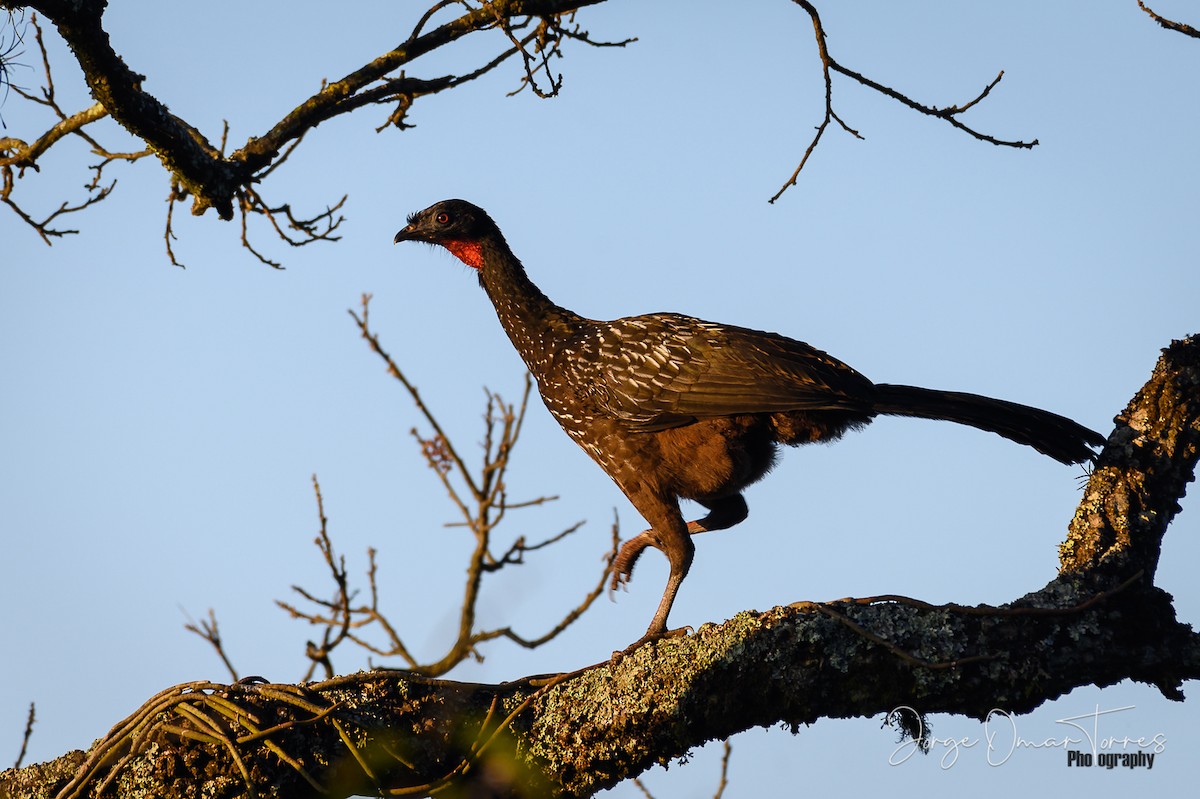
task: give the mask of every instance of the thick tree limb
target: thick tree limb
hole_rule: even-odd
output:
[[[0,775],[0,787],[7,796],[272,796],[446,793],[475,796],[589,796],[704,743],[755,726],[885,714],[899,706],[984,718],[994,707],[1021,714],[1080,685],[1106,686],[1128,678],[1156,685],[1168,698],[1182,700],[1181,681],[1200,678],[1200,636],[1175,618],[1170,596],[1151,584],[1162,537],[1193,474],[1200,449],[1200,336],[1168,347],[1149,381],[1118,418],[1062,549],[1063,567],[1057,580],[1003,608],[930,605],[897,597],[810,603],[740,614],[722,625],[705,625],[689,637],[664,640],[581,671],[490,685],[435,680],[404,672],[359,673],[303,686],[191,683],[162,691],[88,751]]]
[[[1180,509],[1177,499],[1184,496],[1187,483],[1193,481],[1200,443],[1200,344],[1195,336],[1166,348],[1149,381],[1115,420],[1116,427],[1100,457],[1059,554],[1063,574],[1084,574],[1101,570],[1118,577],[1143,569],[1152,581],[1166,528]]]

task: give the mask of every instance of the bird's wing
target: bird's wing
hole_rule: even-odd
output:
[[[588,400],[600,412],[625,421],[635,430],[650,431],[726,415],[796,410],[869,409],[872,383],[850,367],[807,344],[776,334],[713,323],[673,314],[654,314],[598,323],[580,335],[572,347],[573,363]]]

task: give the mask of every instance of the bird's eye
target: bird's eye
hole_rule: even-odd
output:
[[[450,222],[450,215],[446,212],[442,211],[436,215],[435,220],[438,224],[444,225]]]

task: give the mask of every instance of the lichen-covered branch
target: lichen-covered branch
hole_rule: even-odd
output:
[[[478,796],[590,796],[705,743],[756,726],[809,724],[830,717],[883,716],[899,706],[983,717],[996,706],[1018,715],[1077,686],[1170,673],[1172,679],[1200,677],[1200,646],[1190,628],[1174,621],[1166,594],[1143,583],[1091,605],[1058,581],[1023,603],[1042,602],[1054,612],[921,608],[897,602],[835,605],[853,626],[807,606],[741,614],[722,625],[705,625],[686,639],[664,640],[579,672],[491,685],[432,680],[401,672],[369,672],[302,686],[188,684],[160,694],[84,755],[68,755],[75,769],[40,787],[46,796],[307,796],[318,786],[328,795],[425,795],[439,785],[452,784],[457,792]],[[12,798],[37,795],[25,780],[45,780],[32,767],[2,775]],[[894,647],[913,653],[929,665],[919,667],[896,655]],[[862,634],[861,629],[878,631],[889,639],[887,647]]]
[[[396,105],[386,123],[403,130],[407,112],[416,98],[444,91],[480,77],[519,53],[526,63],[521,85],[531,85],[544,95],[553,94],[559,82],[552,79],[549,93],[536,88],[534,73],[547,70],[550,57],[561,57],[561,42],[570,40],[603,47],[609,43],[592,41],[586,32],[566,21],[573,11],[605,0],[440,0],[421,16],[407,39],[336,81],[326,83],[272,126],[227,155],[224,141],[215,145],[195,126],[170,111],[167,104],[144,88],[144,79],[113,47],[103,23],[107,0],[37,0],[33,2],[0,2],[10,13],[31,8],[51,22],[71,50],[96,101],[90,108],[70,115],[53,106],[60,121],[29,144],[17,139],[0,139],[0,163],[7,181],[3,201],[46,240],[72,231],[56,231],[27,213],[11,198],[12,168],[38,167],[38,157],[68,133],[78,133],[99,149],[83,128],[108,117],[147,145],[139,156],[153,151],[170,175],[171,189],[165,238],[170,262],[181,265],[172,249],[171,217],[175,203],[191,198],[194,215],[214,208],[222,219],[229,220],[240,210],[243,246],[261,262],[274,267],[280,266],[253,246],[245,228],[249,213],[266,219],[280,239],[293,246],[338,239],[332,234],[342,219],[334,215],[346,198],[309,221],[294,215],[288,203],[272,207],[261,198],[259,184],[310,130],[327,120],[371,104]],[[422,56],[473,33],[501,27],[511,45],[479,67],[431,78],[408,76],[402,70]],[[45,105],[53,105],[50,62],[34,19],[51,103],[19,91],[23,98]],[[426,31],[439,12],[453,7],[464,13]],[[64,203],[58,214],[82,209]]]
[[[1117,576],[1143,570],[1153,578],[1166,528],[1180,509],[1178,502],[1194,477],[1200,450],[1200,341],[1193,337],[1166,348],[1150,379],[1115,420],[1116,426],[1096,464],[1060,552],[1061,569],[1064,574],[1082,574],[1100,569]]]
[[[704,624],[693,635],[649,643],[629,653],[575,672],[486,685],[430,679],[409,672],[371,671],[300,686],[190,683],[159,693],[85,753],[0,774],[0,788],[9,797],[183,796],[268,797],[375,795],[590,796],[707,742],[756,726],[810,724],[824,718],[885,716],[900,706],[984,718],[994,707],[1020,715],[1081,685],[1107,686],[1128,678],[1154,685],[1170,699],[1182,700],[1181,682],[1200,678],[1200,635],[1176,619],[1169,595],[1152,585],[1160,538],[1193,474],[1200,428],[1200,336],[1168,347],[1148,383],[1120,417],[1065,544],[1063,569],[1055,581],[1003,607],[934,605],[899,597],[797,603],[762,613],[747,611],[720,625]],[[1125,500],[1097,501],[1094,488],[1111,483],[1132,492],[1137,506]],[[1131,513],[1147,524],[1118,524]]]

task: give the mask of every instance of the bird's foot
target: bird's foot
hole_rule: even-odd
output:
[[[657,538],[653,534],[652,530],[648,529],[636,536],[624,542],[612,562],[612,575],[609,589],[610,594],[623,587],[631,581],[634,566],[644,550],[649,547],[661,548]],[[687,531],[690,536],[710,530],[701,520],[687,522]]]
[[[610,585],[610,594],[630,582],[634,566],[642,553],[647,547],[657,546],[655,539],[651,536],[651,532],[647,530],[623,543],[612,563],[612,575]]]
[[[644,645],[662,640],[685,637],[695,631],[689,626],[685,626],[680,628],[655,631],[648,631],[640,638],[622,650],[612,652],[611,662],[614,665],[626,656],[631,654]]]

